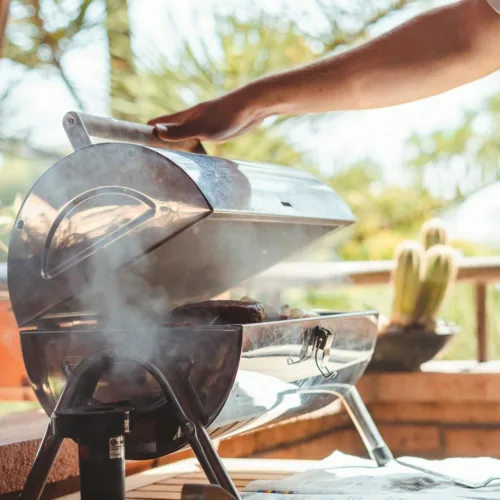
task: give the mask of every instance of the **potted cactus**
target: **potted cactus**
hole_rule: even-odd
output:
[[[417,371],[423,363],[432,359],[441,352],[450,339],[458,332],[458,327],[437,318],[441,306],[455,279],[457,270],[457,252],[447,243],[447,233],[441,221],[434,219],[423,224],[420,234],[420,240],[404,240],[397,248],[395,254],[395,265],[392,282],[394,292],[391,316],[380,325],[380,333],[372,360],[368,370],[385,371]]]

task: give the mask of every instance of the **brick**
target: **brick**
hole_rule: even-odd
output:
[[[421,372],[417,373],[391,373],[371,374],[367,375],[370,391],[369,402],[430,402],[441,403],[445,402],[462,403],[468,402],[481,403],[496,403],[500,401],[500,373],[446,373]]]
[[[448,429],[444,431],[444,436],[446,455],[452,457],[476,457],[481,456],[500,457],[500,429],[468,428],[470,429]]]
[[[220,447],[220,452],[223,457],[242,457],[253,456],[257,453],[264,453],[268,450],[270,450],[285,446],[289,446],[293,443],[311,439],[317,436],[328,434],[338,429],[352,425],[349,415],[345,412],[335,415],[329,415],[321,418],[297,420],[289,423],[284,423],[261,429],[232,438],[222,440]]]
[[[228,438],[221,441],[219,447],[219,453],[222,457],[229,458],[247,457],[252,456],[255,452],[257,444],[257,440],[254,433],[249,433],[233,438]]]
[[[359,436],[355,430],[346,430],[334,432],[330,435],[309,440],[289,446],[282,447],[264,452],[257,453],[253,458],[293,459],[310,460],[319,460],[327,457],[337,450],[350,454],[362,455],[366,453],[362,442]]]
[[[442,448],[440,430],[437,425],[391,425],[383,424],[378,427],[381,434],[391,450],[395,453],[408,455],[415,454],[421,455],[427,453],[433,454],[442,452]]]
[[[389,422],[432,423],[480,424],[483,423],[494,424],[498,423],[500,427],[500,404],[484,403],[486,404],[456,403],[375,403],[368,407],[372,416],[378,423]]]

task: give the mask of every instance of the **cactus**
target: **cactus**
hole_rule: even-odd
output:
[[[433,246],[438,245],[446,245],[448,240],[447,232],[443,222],[439,219],[430,219],[423,224],[420,233],[422,245],[424,246],[425,250],[427,250]]]
[[[419,324],[432,328],[435,324],[435,317],[451,285],[455,278],[457,269],[456,260],[457,253],[453,248],[447,245],[434,245],[426,251],[425,258],[426,262],[425,271],[423,275],[418,298],[413,317],[413,322]]]
[[[391,323],[403,326],[411,322],[416,305],[420,287],[420,278],[423,261],[423,247],[418,241],[408,240],[398,244],[395,255],[396,265],[393,275],[394,291],[393,309],[392,312]]]

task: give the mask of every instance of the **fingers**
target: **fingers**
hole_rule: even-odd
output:
[[[162,116],[149,120],[147,124],[150,125],[155,125],[161,123],[165,124],[166,123],[174,123],[181,122],[189,118],[192,113],[192,109],[187,109],[189,110],[185,110],[171,114]]]
[[[196,110],[199,106],[168,115],[164,115],[149,121],[148,124],[154,126],[156,134],[160,139],[168,141],[178,141],[191,138],[198,138],[197,135],[199,133],[197,120],[196,119]]]
[[[191,138],[199,138],[196,132],[195,124],[191,123],[179,124],[162,124],[164,123],[155,125],[155,130],[158,137],[163,140],[168,141],[178,141]]]
[[[155,129],[156,133],[161,140],[174,142],[188,139],[209,140],[213,142],[225,142],[243,134],[253,129],[262,123],[263,119],[259,118],[251,122],[245,126],[239,129],[219,131],[218,133],[209,133],[205,124],[199,120],[195,120],[182,123],[173,123],[169,124],[163,123],[155,125]]]

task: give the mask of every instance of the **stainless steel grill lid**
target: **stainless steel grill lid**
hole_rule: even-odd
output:
[[[311,175],[296,169],[228,160],[209,156],[118,142],[91,144],[87,135],[114,136],[119,139],[144,141],[148,127],[70,113],[65,118],[65,127],[72,142],[78,149],[49,169],[36,183],[24,201],[11,236],[8,265],[9,292],[17,322],[21,327],[48,312],[82,309],[102,309],[105,300],[108,309],[118,311],[125,304],[139,305],[143,311],[161,315],[177,304],[210,298],[277,263],[322,237],[354,221],[353,214],[334,190]],[[118,295],[121,303],[108,302]]]

